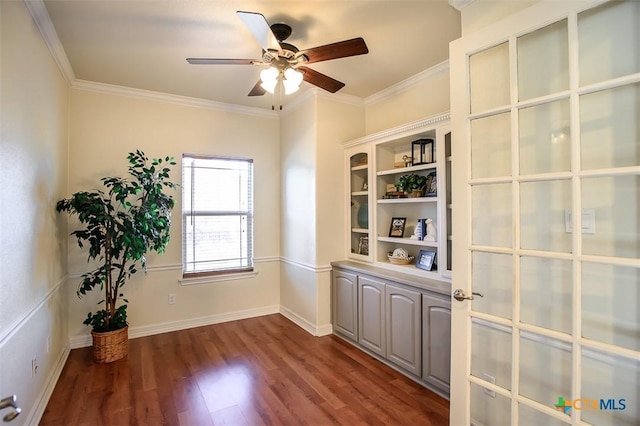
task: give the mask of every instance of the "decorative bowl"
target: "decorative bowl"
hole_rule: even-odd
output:
[[[413,256],[409,256],[406,250],[401,248],[397,248],[393,252],[389,252],[387,256],[389,260],[392,264],[401,265],[405,265],[410,263],[414,258]]]

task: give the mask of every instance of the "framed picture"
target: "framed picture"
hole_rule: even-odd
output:
[[[429,197],[433,197],[437,196],[437,177],[436,173],[432,172],[433,173],[429,173],[426,186],[426,196]]]
[[[417,257],[416,263],[416,267],[424,270],[431,271],[434,265],[436,253],[433,251],[424,250],[420,250]]]
[[[358,254],[367,255],[369,254],[369,241],[368,237],[360,237],[359,243]]]
[[[393,237],[402,238],[404,234],[404,231],[406,223],[406,218],[393,217],[391,220],[389,235],[389,237]]]

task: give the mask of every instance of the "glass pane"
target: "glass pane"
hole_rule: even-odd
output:
[[[510,113],[505,113],[471,121],[471,157],[472,177],[477,178],[503,176],[511,176],[511,138]]]
[[[520,346],[520,394],[545,405],[552,404],[557,401],[558,395],[567,396],[571,395],[572,363],[572,354],[570,344],[531,333],[521,331]]]
[[[508,255],[497,254],[478,252],[473,252],[472,283],[473,291],[483,294],[483,298],[477,297],[473,300],[472,305],[473,310],[487,313],[509,319],[512,319],[512,297],[513,279],[512,256]]]
[[[519,100],[526,100],[569,89],[568,56],[568,42],[567,21],[563,20],[526,35],[519,37],[517,41],[518,80]]]
[[[532,257],[522,257],[520,267],[520,284],[521,322],[530,324],[570,334],[572,327],[572,284],[573,278],[571,261]]]
[[[525,182],[521,184],[520,198],[521,216],[521,248],[530,249],[570,253],[572,248],[572,241],[571,234],[565,231],[565,211],[571,211],[572,201],[571,180],[557,180],[554,181]]]
[[[481,245],[501,247],[512,247],[512,201],[511,184],[500,184],[478,185],[472,187],[472,243],[475,245]]]
[[[518,408],[519,412],[519,425],[526,426],[536,426],[540,425],[549,426],[562,426],[568,424],[564,422],[523,404],[519,404]],[[567,415],[567,422],[570,422],[570,417]]]
[[[637,426],[640,415],[640,370],[640,360],[634,360],[583,349],[582,356],[582,398],[593,399],[597,409],[581,409],[582,420],[596,425]]]
[[[579,69],[581,85],[586,85],[622,76],[640,72],[640,3],[636,0],[630,0],[619,2],[612,2],[582,13],[578,15],[579,53]]]
[[[581,157],[581,168],[586,170],[640,165],[640,128],[638,124],[640,120],[640,83],[580,96]]]
[[[511,389],[511,370],[512,366],[511,353],[511,331],[503,326],[486,321],[473,319],[472,325],[471,364],[471,374],[481,379],[488,381],[506,389]]]
[[[592,263],[583,263],[582,268],[582,331],[584,337],[634,350],[640,350],[640,272],[638,268]]]
[[[594,218],[593,230],[583,230],[583,254],[633,258],[640,258],[640,176],[631,175],[627,176],[604,177],[583,179],[582,186],[583,208],[589,211]]]
[[[571,165],[571,137],[569,123],[569,99],[559,101],[519,110],[519,136],[520,174],[524,175],[529,174],[570,171]]]
[[[508,43],[502,44],[475,54],[469,57],[470,91],[471,113],[475,113],[510,104],[509,85],[509,62]]]
[[[471,414],[471,424],[484,426],[497,425],[509,425],[511,422],[510,418],[511,414],[511,406],[510,399],[501,395],[487,392],[484,388],[471,382],[470,408]]]

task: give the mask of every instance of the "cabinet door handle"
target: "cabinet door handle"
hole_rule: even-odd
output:
[[[5,408],[12,407],[14,410],[3,417],[3,422],[9,422],[13,420],[20,414],[22,410],[17,405],[17,399],[16,395],[11,395],[0,400],[0,410]]]
[[[463,290],[461,289],[456,289],[453,294],[453,299],[454,297],[457,301],[470,300],[474,300],[474,296],[484,297],[484,295],[480,293],[476,292],[472,292],[472,296],[466,296]]]

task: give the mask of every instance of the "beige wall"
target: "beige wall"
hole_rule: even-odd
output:
[[[148,256],[148,274],[139,273],[124,289],[129,305],[130,334],[134,336],[181,328],[277,311],[279,303],[279,257],[280,211],[279,185],[280,179],[279,121],[276,115],[250,115],[203,107],[197,107],[162,101],[73,89],[70,98],[69,194],[79,190],[95,188],[101,176],[126,174],[126,154],[139,148],[151,157],[174,156],[178,163],[171,172],[173,182],[181,183],[181,157],[183,153],[192,153],[252,158],[254,162],[255,253],[257,277],[253,278],[181,286],[181,194],[174,192],[177,203],[172,215],[171,240],[164,255]],[[88,311],[94,309],[98,294],[78,300],[74,293],[80,274],[87,270],[86,255],[70,240],[69,257],[70,281],[69,304],[69,328],[73,346],[82,345],[89,329],[81,323]],[[170,293],[176,294],[176,305],[168,305],[167,300]]]
[[[397,85],[367,99],[366,106],[366,134],[371,134],[386,129],[444,112],[450,110],[449,81],[449,70],[448,61],[434,67]]]
[[[65,232],[54,211],[55,201],[66,191],[68,99],[67,86],[40,35],[24,3],[3,0],[0,4],[1,34],[0,158],[2,162],[0,169],[0,272],[0,392],[0,397],[16,394],[24,413],[14,422],[20,424],[38,419],[46,404],[48,388],[56,379],[68,350],[65,310],[63,260],[65,248],[61,234]],[[37,374],[32,377],[31,361],[37,359]],[[2,410],[3,416],[10,411]]]
[[[541,0],[473,0],[466,6],[461,9],[462,34],[465,35],[498,21],[530,6]]]

